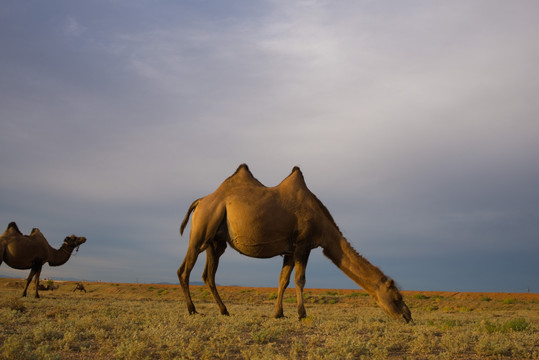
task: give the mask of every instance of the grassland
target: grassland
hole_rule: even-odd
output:
[[[220,316],[210,294],[205,287],[192,286],[193,298],[201,315],[188,316],[179,286],[138,284],[84,283],[88,293],[73,292],[75,284],[70,282],[56,283],[60,289],[41,292],[42,299],[20,298],[23,281],[0,278],[0,359],[534,359],[539,358],[539,294],[519,294],[403,292],[413,314],[414,324],[402,324],[389,319],[367,294],[359,290],[306,290],[308,318],[297,321],[294,291],[289,289],[285,298],[285,319],[270,318],[276,289],[221,287],[220,292],[232,316]]]

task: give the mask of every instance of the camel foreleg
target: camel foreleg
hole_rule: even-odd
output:
[[[39,298],[40,297],[38,291],[39,282],[41,270],[42,270],[42,266],[40,266],[37,270],[35,276],[34,274],[35,292],[35,298]]]
[[[26,297],[27,293],[27,288],[28,290],[29,285],[33,278],[36,272],[36,269],[32,267],[29,275],[27,278],[25,287],[23,292],[22,297]]]
[[[284,290],[288,287],[291,273],[294,268],[294,262],[293,257],[289,255],[285,255],[283,260],[283,264],[279,280],[278,296],[275,305],[274,317],[279,318],[284,317],[283,308],[283,304]]]
[[[38,288],[39,282],[39,278],[42,266],[36,266],[32,267],[29,275],[27,278],[25,288],[23,292],[22,297],[26,297],[27,293],[27,290],[33,278],[35,279],[35,297],[39,299]]]

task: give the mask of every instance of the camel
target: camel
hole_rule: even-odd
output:
[[[83,284],[81,283],[76,283],[76,285],[74,289],[73,290],[74,293],[77,289],[78,290],[82,292],[83,290],[85,294],[86,292],[86,290]]]
[[[17,226],[15,222],[11,222],[4,233],[0,237],[0,266],[2,261],[12,268],[22,270],[27,269],[31,269],[22,296],[26,296],[29,285],[33,277],[35,280],[35,297],[39,298],[38,288],[39,282],[39,277],[43,266],[46,262],[51,266],[60,266],[67,262],[71,255],[74,249],[78,249],[80,245],[86,242],[86,238],[73,235],[66,237],[62,245],[58,250],[51,247],[39,229],[34,228],[30,235],[23,235]]]
[[[349,277],[372,296],[377,303],[394,319],[411,320],[411,313],[394,281],[357,252],[342,234],[328,210],[316,196],[309,190],[299,167],[294,167],[290,175],[275,187],[266,187],[253,176],[246,164],[241,164],[233,175],[226,179],[213,193],[193,201],[179,229],[182,236],[192,212],[189,246],[185,258],[177,273],[184,295],[189,315],[197,313],[191,298],[189,287],[189,277],[200,253],[206,250],[206,262],[202,278],[210,290],[222,314],[229,314],[216,288],[215,277],[220,258],[228,245],[242,254],[253,258],[269,258],[279,255],[283,256],[283,264],[279,279],[278,293],[273,316],[277,318],[283,317],[283,294],[290,281],[291,273],[295,267],[295,285],[299,319],[306,317],[303,295],[306,266],[311,249],[322,247],[324,254]]]
[[[57,290],[59,287],[59,285],[55,285],[53,281],[51,280],[47,280],[45,285],[39,283],[38,288],[40,291],[50,291]]]

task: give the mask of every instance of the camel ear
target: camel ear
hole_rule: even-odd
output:
[[[386,286],[388,289],[395,286],[394,281],[391,279],[386,282]]]

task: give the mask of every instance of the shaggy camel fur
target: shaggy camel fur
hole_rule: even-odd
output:
[[[51,266],[60,266],[67,262],[71,255],[74,249],[78,249],[80,245],[86,242],[86,238],[73,235],[66,237],[61,247],[57,250],[51,247],[39,229],[34,228],[30,235],[23,235],[18,228],[16,223],[12,222],[8,226],[6,230],[0,237],[0,263],[4,262],[9,266],[15,269],[31,269],[22,296],[25,297],[30,283],[33,277],[35,278],[35,297],[39,298],[38,290],[39,278],[43,266],[46,262]]]
[[[307,187],[300,169],[296,166],[290,175],[275,187],[266,187],[254,178],[247,165],[242,164],[233,175],[224,181],[214,193],[193,201],[181,225],[180,232],[182,234],[193,212],[188,250],[184,260],[177,272],[190,314],[197,313],[189,292],[189,278],[198,256],[202,251],[206,250],[206,262],[203,274],[203,280],[212,292],[222,314],[229,314],[218,293],[215,282],[215,277],[220,257],[224,252],[228,244],[242,254],[256,258],[266,258],[283,255],[283,265],[279,281],[278,294],[273,317],[283,317],[283,293],[289,283],[291,273],[295,266],[295,280],[299,319],[306,317],[303,296],[303,290],[305,283],[305,270],[310,252],[313,248],[322,247],[325,255],[330,259],[348,276],[368,292],[383,309],[393,318],[411,321],[411,314],[394,282],[362,256],[357,253],[343,236],[326,207]]]

